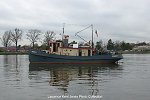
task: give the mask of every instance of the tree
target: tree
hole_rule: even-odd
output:
[[[126,50],[126,44],[123,40],[121,43],[121,48],[123,51]]]
[[[121,45],[121,49],[124,51],[125,50],[132,50],[134,46],[134,45],[130,43],[126,43],[125,41],[122,41],[120,47]]]
[[[109,39],[107,45],[107,49],[109,50],[113,50],[114,48],[114,44],[111,39]]]
[[[44,36],[44,42],[47,46],[49,43],[49,41],[53,40],[53,39],[56,34],[55,35],[54,31],[47,31]]]
[[[101,39],[100,41],[96,42],[96,49],[99,50],[103,50],[103,43]]]
[[[18,47],[17,49],[18,41],[21,40],[22,34],[22,30],[16,28],[13,33],[12,31],[11,34],[11,38],[12,42],[14,42],[16,46],[16,53],[17,51]]]
[[[116,51],[120,51],[121,49],[121,42],[119,41],[115,41],[114,44],[114,50]]]
[[[141,42],[136,44],[138,46],[143,46],[148,44],[145,42]]]
[[[43,43],[40,47],[40,49],[44,50],[48,50],[48,45],[47,47],[46,43]]]
[[[32,29],[31,30],[30,29],[26,35],[27,35],[27,40],[28,38],[31,43],[32,43],[34,49],[35,46],[35,42],[36,44],[37,40],[41,39],[39,37],[41,34],[40,35],[41,31],[36,29]]]
[[[11,31],[5,31],[5,32],[1,39],[2,43],[3,46],[7,48],[11,43]]]
[[[39,46],[36,42],[34,45],[35,48],[39,49]]]

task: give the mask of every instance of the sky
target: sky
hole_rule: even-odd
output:
[[[150,30],[150,21],[149,23],[150,17],[150,0],[0,0],[0,37],[2,37],[3,33],[8,30],[13,30],[16,28],[22,29],[24,31],[22,39],[19,43],[22,45],[26,44],[28,45],[31,43],[27,39],[26,34],[29,29],[38,29],[43,31],[41,32],[45,32],[48,30],[54,31],[57,35],[56,34],[56,38],[60,38],[60,32],[61,34],[63,25],[65,29],[65,34],[69,35],[70,42],[71,41],[75,40],[79,41],[83,41],[75,35],[75,33],[87,27],[92,24],[94,31],[97,30],[98,36],[94,35],[94,40],[97,41],[101,40],[106,41],[111,38],[114,41],[121,41],[132,42],[136,43],[137,42],[144,41],[149,42],[150,36],[149,34]],[[81,36],[87,40],[91,40],[91,28],[90,28],[78,34]],[[41,35],[41,41],[43,38]],[[1,41],[0,44],[1,47]]]

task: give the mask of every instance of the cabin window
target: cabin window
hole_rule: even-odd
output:
[[[79,50],[79,56],[82,56],[82,50]]]
[[[72,51],[71,49],[70,51]]]
[[[91,56],[91,50],[88,50],[88,56]]]
[[[53,43],[53,52],[56,52],[57,46],[56,48],[56,43]]]
[[[58,43],[57,46],[60,47],[60,43]]]

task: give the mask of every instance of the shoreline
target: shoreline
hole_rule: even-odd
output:
[[[28,55],[28,52],[0,52],[0,55]]]
[[[150,54],[150,51],[122,51],[122,54]]]
[[[0,52],[0,55],[28,55],[28,52]],[[129,51],[123,51],[122,54],[150,54],[150,51],[146,52],[145,51],[141,52],[135,52],[131,51],[133,52]]]

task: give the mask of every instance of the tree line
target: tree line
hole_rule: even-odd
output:
[[[96,43],[96,48],[97,50],[101,50],[102,51],[106,49],[112,51],[122,51],[129,50],[133,50],[134,47],[139,46],[150,45],[148,43],[144,42],[134,43],[130,43],[123,41],[115,41],[115,42],[111,40],[113,39],[109,39],[107,43],[105,44],[104,45],[102,40],[101,40],[97,42]]]
[[[26,32],[24,32],[20,29],[16,28],[13,30],[5,31],[1,39],[2,45],[7,48],[8,47],[13,43],[15,44],[16,50],[17,52],[18,48],[18,43],[21,39],[22,41],[22,34],[24,33],[26,34],[26,38],[31,42],[32,46],[32,48],[37,48],[39,47],[38,44],[35,43],[39,40],[40,40],[40,36],[44,33],[44,40],[43,38],[41,48],[46,48],[44,49],[48,48],[49,41],[53,40],[53,39],[56,34],[55,35],[54,31],[49,31],[43,32],[39,30],[35,29],[31,29]],[[95,45],[95,48],[98,50],[102,51],[107,50],[120,51],[131,50],[136,46],[147,45],[147,43],[146,42],[134,43],[128,43],[124,41],[112,41],[112,39],[109,39],[105,45],[102,40],[97,41]],[[78,43],[74,41],[73,41],[73,43]]]
[[[48,42],[53,39],[55,35],[54,31],[46,31],[45,33],[41,31],[36,29],[31,29],[26,32],[24,32],[20,29],[16,28],[13,30],[5,31],[1,39],[2,45],[7,48],[8,47],[13,43],[14,43],[16,48],[16,53],[18,49],[18,43],[21,39],[22,41],[22,34],[25,33],[27,38],[31,43],[32,44],[32,48],[35,48],[35,44],[39,39],[40,41],[40,36],[44,33],[44,37],[43,44],[48,45]]]

